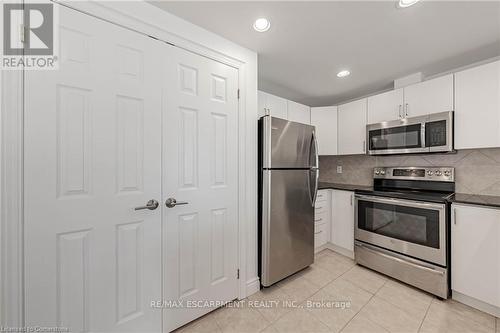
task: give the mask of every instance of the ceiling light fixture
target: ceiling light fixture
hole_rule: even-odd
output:
[[[399,0],[397,7],[402,8],[406,8],[411,6],[415,4],[421,0]]]
[[[270,29],[270,21],[265,18],[258,18],[254,23],[253,28],[258,32],[264,32]]]
[[[337,73],[337,77],[341,78],[346,77],[350,75],[350,71],[346,70],[343,70]]]

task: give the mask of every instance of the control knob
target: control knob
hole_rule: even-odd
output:
[[[438,170],[438,171],[435,172],[436,176],[441,176],[442,174],[442,172]]]
[[[433,175],[433,171],[432,170],[428,170],[427,173],[428,176],[432,176]]]

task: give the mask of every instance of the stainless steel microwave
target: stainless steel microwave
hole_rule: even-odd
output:
[[[453,127],[454,112],[450,111],[423,116],[413,117],[397,120],[367,125],[367,151],[369,155],[378,155],[439,152],[449,152],[453,151]]]

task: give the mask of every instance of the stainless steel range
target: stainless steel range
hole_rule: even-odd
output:
[[[357,263],[383,273],[427,291],[442,298],[447,298],[449,293],[449,252],[450,206],[448,199],[455,192],[454,168],[398,167],[374,168],[374,190],[356,191],[355,204],[355,258]]]

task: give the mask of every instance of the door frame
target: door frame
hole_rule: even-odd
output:
[[[239,74],[238,129],[239,136],[238,151],[238,262],[240,271],[239,290],[239,299],[247,297],[261,289],[257,269],[257,84],[257,54],[217,35],[188,22],[143,1],[125,2],[68,2],[52,0],[68,7],[149,36],[236,68]],[[0,326],[24,327],[24,257],[23,184],[24,86],[22,71],[0,71],[0,242],[0,287],[10,292],[1,294],[0,303]]]

